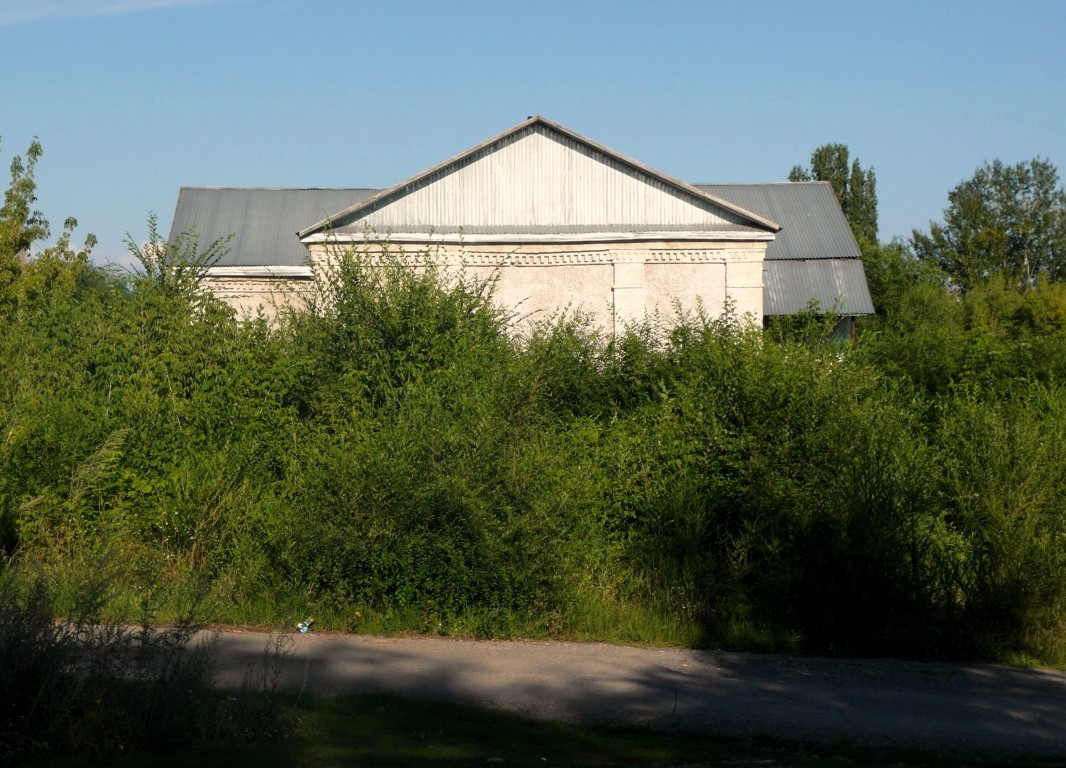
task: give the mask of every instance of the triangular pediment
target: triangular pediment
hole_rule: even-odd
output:
[[[690,232],[764,235],[780,228],[773,222],[631,160],[537,116],[441,164],[311,226],[300,232],[301,238],[329,235],[363,236],[367,232],[417,234],[518,235],[599,233]]]

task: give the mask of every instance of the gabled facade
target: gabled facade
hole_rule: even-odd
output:
[[[233,234],[228,259],[210,272],[214,291],[242,310],[292,296],[309,276],[311,264],[326,264],[339,247],[373,248],[387,242],[393,252],[432,254],[433,259],[472,275],[496,278],[496,298],[519,317],[530,321],[565,308],[590,314],[608,332],[651,314],[702,306],[713,315],[731,301],[739,313],[764,318],[768,302],[790,293],[774,287],[775,270],[766,266],[775,243],[788,229],[765,212],[776,206],[796,223],[795,248],[777,248],[798,263],[822,262],[815,272],[854,262],[861,274],[858,250],[828,185],[793,184],[738,187],[694,186],[672,178],[536,116],[408,180],[384,190],[181,190],[172,233],[195,230],[206,240]],[[840,287],[855,315],[872,312],[864,281],[849,265]],[[827,231],[842,223],[850,245],[834,231],[828,239],[838,244],[821,254],[816,238],[797,236],[818,218],[827,219]],[[824,306],[841,311],[841,296],[810,296]],[[807,257],[800,254],[802,239],[810,240]],[[787,196],[770,188],[790,189]]]

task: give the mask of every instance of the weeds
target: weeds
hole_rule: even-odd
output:
[[[284,650],[280,644],[237,696],[226,696],[209,687],[208,667],[215,637],[202,632],[202,626],[188,617],[162,629],[153,625],[146,606],[139,627],[100,618],[113,586],[104,569],[86,578],[66,614],[58,614],[51,590],[41,574],[18,559],[7,559],[0,573],[0,750],[0,765],[19,765],[57,754],[98,755],[126,755],[138,752],[161,752],[232,743],[284,734],[284,719],[274,706],[277,677]]]

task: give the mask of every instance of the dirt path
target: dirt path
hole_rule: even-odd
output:
[[[291,652],[281,676],[284,689],[328,696],[350,693],[391,692],[408,696],[462,702],[539,718],[585,723],[642,724],[736,734],[764,733],[792,739],[860,742],[1004,754],[1066,757],[1066,672],[1020,670],[992,665],[956,665],[875,660],[840,660],[554,642],[498,642],[426,638],[400,638],[314,633],[292,636]],[[215,679],[221,685],[240,685],[250,664],[263,660],[266,634],[226,632],[220,637]]]

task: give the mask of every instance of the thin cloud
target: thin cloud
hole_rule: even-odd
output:
[[[5,0],[0,8],[0,26],[8,26],[24,23],[55,20],[62,20],[113,15],[124,15],[175,7],[219,4],[227,0]]]

